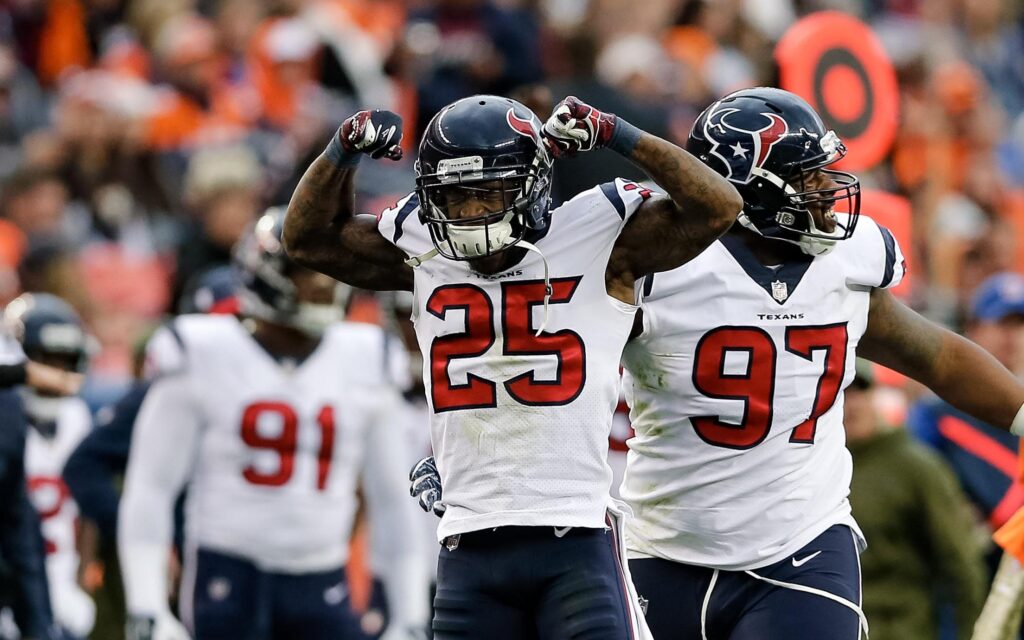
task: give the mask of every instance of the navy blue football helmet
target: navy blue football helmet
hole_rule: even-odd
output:
[[[303,268],[288,257],[283,246],[283,228],[286,209],[280,206],[269,208],[241,238],[235,248],[233,258],[239,281],[239,307],[243,315],[298,329],[312,336],[318,336],[331,324],[343,319],[344,308],[350,289],[341,283],[336,283],[334,304],[319,304],[301,300],[291,275]]]
[[[69,304],[57,296],[46,293],[26,293],[12,300],[5,309],[5,320],[29,359],[80,373],[85,372],[89,357],[89,339],[78,314]]]
[[[437,252],[448,259],[467,260],[494,254],[517,244],[531,233],[545,230],[550,220],[551,158],[541,136],[541,121],[527,107],[512,99],[489,95],[478,95],[459,100],[441,110],[429,123],[420,145],[415,168],[420,220],[428,229]],[[487,194],[494,198],[496,192],[501,194],[502,207],[497,211],[459,220],[449,219],[447,208],[459,199]]]
[[[820,255],[829,251],[837,242],[853,235],[860,213],[860,182],[853,174],[824,168],[843,157],[847,150],[834,131],[827,129],[818,115],[807,102],[793,93],[776,88],[758,87],[735,92],[712,104],[699,115],[688,138],[686,149],[735,185],[744,200],[744,209],[739,218],[741,224],[761,235],[798,244],[807,254]],[[810,211],[814,207],[828,212],[837,206],[848,215],[838,216],[836,229],[831,233],[818,228]],[[828,188],[814,188],[808,180],[820,170],[836,184]]]

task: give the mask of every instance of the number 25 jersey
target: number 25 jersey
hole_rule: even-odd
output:
[[[759,264],[737,235],[729,233],[691,262],[673,271],[656,274],[643,283],[644,332],[626,347],[623,362],[627,371],[626,394],[636,435],[631,441],[621,494],[634,510],[635,519],[626,528],[631,553],[727,570],[754,569],[787,558],[835,523],[845,523],[857,530],[847,501],[853,464],[845,446],[842,391],[854,376],[856,346],[866,328],[871,289],[896,285],[904,274],[903,258],[890,232],[863,215],[854,234],[825,256],[801,258],[773,269]]]
[[[424,382],[431,413],[432,444],[443,486],[447,510],[438,529],[438,537],[505,525],[603,527],[612,477],[607,462],[608,437],[619,388],[618,363],[637,308],[608,296],[605,277],[609,256],[622,227],[650,192],[634,184],[616,180],[584,192],[553,211],[547,234],[534,242],[549,262],[551,291],[545,330],[537,335],[544,319],[544,264],[533,251],[506,271],[489,276],[473,271],[467,262],[436,258],[415,269],[413,321],[424,360]],[[427,228],[418,220],[415,194],[381,215],[378,230],[411,257],[432,248]]]

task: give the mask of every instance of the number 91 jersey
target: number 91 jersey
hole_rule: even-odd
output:
[[[191,545],[248,559],[263,570],[292,573],[328,570],[346,563],[347,543],[356,510],[356,492],[361,473],[370,472],[365,463],[382,430],[399,428],[383,419],[401,397],[390,383],[386,363],[387,348],[382,330],[372,325],[339,322],[328,329],[313,352],[293,366],[273,359],[234,316],[184,315],[153,337],[159,346],[162,375],[185,385],[174,415],[152,417],[148,405],[144,403],[140,419],[164,420],[161,428],[196,433],[186,504],[186,540]]]
[[[443,485],[447,510],[438,529],[438,537],[502,526],[603,527],[612,476],[607,461],[608,437],[620,387],[618,365],[637,308],[607,295],[607,262],[621,229],[651,191],[618,179],[582,193],[552,212],[547,234],[534,241],[549,263],[551,291],[545,330],[537,334],[544,321],[545,269],[540,257],[531,252],[508,270],[494,275],[478,274],[465,262],[436,258],[415,268],[413,320],[425,362],[424,383],[431,410],[432,445]],[[433,246],[426,228],[417,220],[415,195],[380,216],[379,231],[410,256],[422,254]]]
[[[625,349],[626,391],[636,436],[631,441],[621,494],[634,510],[635,519],[626,527],[631,553],[727,570],[745,570],[768,565],[790,556],[835,523],[846,523],[858,531],[847,500],[853,464],[845,446],[842,391],[854,377],[856,345],[866,329],[871,289],[896,285],[905,273],[902,255],[890,232],[862,215],[854,235],[820,258],[807,256],[774,269],[760,265],[737,235],[729,233],[690,263],[671,272],[656,274],[642,283],[644,331]]]

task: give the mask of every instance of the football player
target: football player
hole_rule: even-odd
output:
[[[171,547],[173,502],[186,482],[190,482],[186,502],[185,544],[180,602],[183,620],[195,638],[362,638],[349,607],[344,572],[359,483],[382,527],[409,533],[415,524],[397,500],[404,490],[405,441],[394,411],[401,401],[387,374],[383,331],[369,324],[342,323],[337,282],[289,261],[281,244],[283,208],[264,213],[236,250],[235,259],[241,274],[240,315],[187,315],[178,317],[153,340],[178,346],[176,365],[163,353],[159,376],[147,392],[134,431],[118,525],[118,544],[132,631],[137,637],[190,638],[168,607],[168,551]],[[427,624],[426,588],[417,536],[395,536],[385,575],[392,620],[386,638],[416,637]]]
[[[632,382],[626,385],[636,437],[632,439],[621,493],[637,516],[627,525],[631,568],[639,593],[648,600],[648,621],[658,640],[701,638],[708,640],[853,640],[868,629],[861,608],[859,553],[865,543],[848,505],[852,460],[844,445],[842,390],[853,380],[856,353],[923,383],[956,408],[1018,434],[1024,432],[1024,386],[980,347],[914,313],[887,291],[905,275],[904,258],[891,233],[860,212],[860,184],[855,176],[830,167],[845,154],[844,145],[802,98],[779,89],[757,88],[738,91],[712,104],[696,119],[686,149],[737,186],[745,201],[738,225],[686,267],[645,280],[641,332],[626,348],[623,361]]]
[[[414,290],[416,333],[425,362],[423,376],[431,414],[432,446],[446,487],[447,509],[436,534],[441,542],[433,630],[436,638],[592,637],[629,638],[641,632],[642,619],[634,610],[630,584],[609,519],[608,436],[618,391],[618,362],[636,312],[634,282],[644,275],[678,266],[700,253],[732,224],[742,204],[733,186],[682,149],[570,97],[562,101],[545,125],[520,102],[481,94],[447,105],[429,121],[416,160],[416,190],[377,217],[353,215],[353,176],[360,156],[399,158],[402,122],[388,111],[361,112],[345,121],[324,153],[307,170],[291,200],[284,233],[288,250],[298,261],[357,287]],[[585,191],[555,210],[549,209],[552,155],[570,155],[602,147],[630,158],[663,186],[669,197],[659,196],[622,179]]]
[[[26,435],[24,464],[30,500],[39,514],[46,553],[46,569],[50,598],[55,621],[71,638],[85,638],[92,629],[95,618],[94,603],[78,584],[79,559],[76,533],[78,509],[61,477],[61,471],[69,455],[91,429],[91,415],[84,401],[76,396],[62,397],[27,386],[20,389],[30,428]],[[44,293],[26,293],[11,301],[5,311],[5,319],[29,360],[78,375],[84,374],[88,361],[88,338],[78,315],[70,305],[56,296]]]

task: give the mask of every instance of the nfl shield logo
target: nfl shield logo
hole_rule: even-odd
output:
[[[777,280],[772,282],[772,297],[781,303],[785,301],[788,297],[788,288],[787,283]]]

